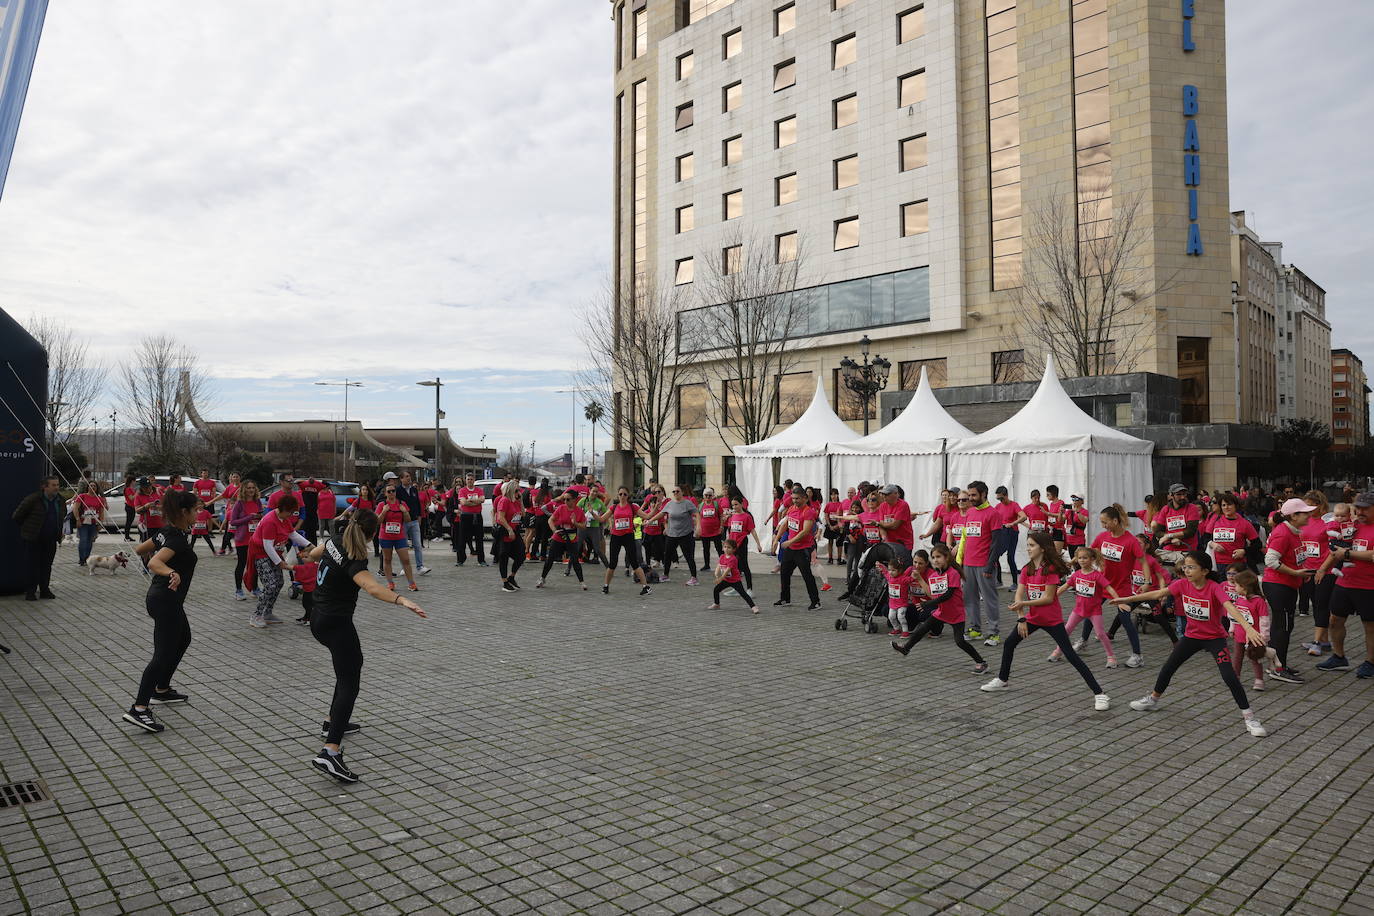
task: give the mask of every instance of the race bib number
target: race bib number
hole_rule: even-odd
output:
[[[1145,576],[1137,570],[1133,570],[1131,576],[1132,586],[1138,589],[1143,589],[1147,584]]]
[[[1355,539],[1352,543],[1351,550],[1358,551],[1364,551],[1369,550],[1369,544],[1367,540],[1363,539]]]
[[[1227,544],[1234,543],[1236,534],[1235,529],[1227,528],[1219,528],[1214,530],[1213,537],[1214,542]]]
[[[385,533],[390,537],[395,538],[400,536],[402,531],[402,526],[400,522],[389,521],[385,524],[384,529]]]
[[[1124,555],[1123,549],[1121,545],[1110,542],[1103,542],[1100,549],[1104,558],[1111,561],[1121,561]]]
[[[1096,592],[1096,585],[1093,581],[1076,580],[1075,585],[1075,591],[1077,595],[1087,598],[1091,598],[1095,596]]]
[[[1247,609],[1239,608],[1242,617],[1246,624],[1251,626],[1255,626],[1255,620],[1251,613]]]
[[[1185,616],[1194,620],[1205,621],[1210,619],[1210,600],[1184,596],[1182,602]]]
[[[794,534],[800,530],[800,521],[793,517],[788,517],[788,527],[790,531],[794,533]]]
[[[88,508],[83,511],[82,518],[89,523],[95,521],[98,515],[95,510]]]
[[[963,534],[963,527],[960,525],[952,525],[950,528],[951,537],[955,539],[960,538]]]
[[[965,536],[972,537],[982,537],[982,527],[981,522],[972,522],[964,525],[962,531]]]
[[[150,504],[148,515],[151,517],[156,518],[160,518],[162,514],[160,507],[156,504]]]
[[[711,507],[702,507],[701,513],[704,518],[712,518],[716,516],[716,510]]]
[[[743,533],[743,522],[731,522],[728,529],[733,533]]]
[[[1166,527],[1168,531],[1173,532],[1181,531],[1185,529],[1187,522],[1186,517],[1174,515],[1169,517],[1166,521]]]
[[[1030,529],[1033,531],[1045,531],[1047,526],[1045,522],[1040,520],[1033,520],[1030,525]]]
[[[617,532],[628,532],[630,529],[632,524],[631,519],[623,517],[616,517],[613,521],[613,529]]]
[[[208,526],[197,522],[193,527],[193,533],[198,534],[204,534],[208,533]]]
[[[932,596],[944,595],[948,589],[947,581],[944,578],[930,579],[930,588]]]
[[[1045,597],[1045,585],[1036,583],[1027,585],[1027,595],[1029,600],[1037,600]]]
[[[247,530],[250,534],[256,531],[258,525],[256,521],[252,521],[254,522],[249,522]]]
[[[901,588],[897,585],[893,584],[889,584],[888,591],[889,597],[893,599],[900,599],[902,596],[901,592],[902,592]]]
[[[1320,547],[1318,543],[1314,541],[1302,541],[1301,555],[1299,561],[1320,556]]]
[[[881,529],[874,527],[865,527],[864,531],[866,539],[870,542],[875,543],[881,541]]]

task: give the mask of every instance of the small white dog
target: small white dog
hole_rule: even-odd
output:
[[[92,556],[87,559],[88,575],[93,576],[97,569],[109,569],[113,576],[120,567],[128,566],[129,555],[121,550],[112,556]]]

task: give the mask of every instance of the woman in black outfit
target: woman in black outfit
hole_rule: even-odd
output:
[[[329,716],[322,724],[324,746],[311,762],[315,768],[341,782],[354,783],[360,778],[345,765],[341,752],[343,735],[359,731],[360,727],[349,721],[359,690],[363,656],[353,618],[360,589],[380,601],[403,606],[423,618],[428,617],[420,606],[399,594],[392,593],[369,572],[368,542],[376,533],[379,519],[371,510],[359,509],[342,532],[309,551],[309,559],[318,563],[317,585],[310,620],[312,635],[330,651],[336,678]]]
[[[187,702],[188,697],[171,688],[171,679],[192,639],[184,607],[184,601],[194,574],[197,559],[188,537],[199,501],[193,492],[168,490],[160,501],[164,525],[135,548],[140,557],[147,559],[148,568],[153,576],[145,601],[147,612],[154,622],[154,655],[143,673],[134,702],[123,715],[123,720],[152,733],[163,732],[164,726],[156,721],[149,708],[150,703],[165,705]]]

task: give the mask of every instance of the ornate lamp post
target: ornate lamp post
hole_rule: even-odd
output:
[[[876,397],[886,386],[891,368],[891,362],[875,354],[871,361],[869,355],[871,342],[866,334],[860,341],[863,362],[858,364],[847,356],[840,362],[841,376],[844,386],[856,394],[862,402],[864,436],[869,434],[870,405]]]

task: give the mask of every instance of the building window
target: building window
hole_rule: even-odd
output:
[[[730,275],[738,273],[742,269],[743,257],[743,245],[734,245],[722,248],[721,269],[723,275]]]
[[[1012,383],[1024,381],[1024,350],[1014,350],[993,352],[991,357],[992,371],[992,380],[993,384]]]
[[[774,36],[780,36],[793,30],[796,26],[796,10],[795,3],[790,3],[774,10]]]
[[[722,194],[723,220],[729,220],[738,218],[743,215],[743,192],[739,189]]]
[[[860,421],[864,419],[864,399],[856,392],[845,385],[841,369],[832,369],[833,407],[840,419],[848,421]],[[876,412],[878,399],[876,395],[868,400],[868,419],[872,420],[877,418]]]
[[[837,70],[857,62],[857,37],[852,34],[832,41],[832,69]]]
[[[796,116],[789,116],[775,122],[775,148],[780,149],[794,144],[797,139],[797,129]]]
[[[858,121],[858,94],[851,94],[832,101],[832,115],[833,129],[839,129],[853,124]]]
[[[899,77],[899,107],[906,107],[922,102],[926,99],[926,74],[924,69]]]
[[[902,205],[901,212],[902,236],[906,237],[927,233],[929,229],[929,211],[927,199]]]
[[[678,406],[677,427],[681,429],[694,429],[706,427],[707,405],[707,390],[705,384],[697,383],[678,386]]]
[[[633,199],[632,248],[633,252],[632,289],[637,292],[649,268],[648,233],[648,205],[649,189],[648,166],[648,80],[640,80],[632,86],[632,105],[634,114],[632,183]]]
[[[686,257],[676,261],[675,274],[675,285],[691,284],[694,280],[694,257]]]
[[[1016,20],[1017,0],[985,0],[986,55],[988,100],[989,160],[993,262],[992,288],[997,290],[1021,286],[1023,269],[1022,246],[1019,134],[1019,94]]]
[[[900,390],[916,390],[919,384],[920,372],[923,367],[926,372],[928,382],[933,388],[944,387],[948,382],[948,359],[943,357],[923,360],[902,361],[898,364]]]
[[[743,150],[742,140],[742,136],[738,135],[724,140],[722,146],[722,161],[723,165],[727,166],[741,162]]]
[[[692,179],[694,176],[694,157],[693,153],[686,153],[676,157],[676,180],[680,182]]]
[[[773,88],[775,92],[794,86],[796,81],[796,70],[795,59],[791,59],[775,65],[774,80]]]
[[[726,34],[722,37],[722,59],[727,60],[736,56],[742,51],[742,29],[737,28]]]
[[[897,20],[898,44],[909,42],[925,34],[925,15],[924,6],[922,5],[910,9],[898,14]]]
[[[779,234],[775,237],[775,261],[779,264],[795,261],[798,255],[798,235],[796,231]]]
[[[690,51],[677,58],[677,80],[682,80],[688,78],[694,70],[694,53]]]
[[[855,0],[832,0],[832,11],[840,10],[852,4]]]
[[[647,8],[635,11],[633,15],[634,31],[634,39],[635,43],[633,57],[637,59],[646,53],[648,49],[648,22]]]
[[[775,178],[775,207],[796,202],[798,195],[798,182],[796,172]]]
[[[778,422],[785,424],[793,423],[802,416],[813,395],[814,389],[810,372],[785,373],[777,378],[776,407]]]
[[[839,251],[859,247],[859,232],[860,228],[859,217],[855,216],[835,221],[834,226],[834,239],[833,250]]]
[[[833,164],[833,182],[835,191],[858,185],[859,180],[859,156],[855,154],[835,160]]]
[[[676,231],[679,234],[690,231],[694,228],[694,206],[689,204],[676,209],[675,213]]]
[[[681,131],[692,126],[694,122],[694,106],[692,102],[687,102],[677,107],[675,121],[675,130]]]
[[[923,134],[900,140],[900,171],[906,171],[918,168],[925,167],[928,163],[928,136]]]
[[[1094,261],[1102,253],[1089,242],[1112,236],[1112,177],[1108,56],[1108,29],[1106,3],[1090,0],[1073,5],[1072,43],[1074,86],[1074,117],[1076,153],[1077,217],[1081,250],[1080,259],[1087,274],[1096,276],[1104,267]]]
[[[722,88],[722,112],[730,112],[738,109],[742,101],[742,83],[738,81]]]
[[[733,4],[736,0],[685,0],[684,5],[686,9],[685,24],[689,25],[697,22],[712,14]]]
[[[1178,337],[1177,342],[1177,372],[1180,383],[1180,414],[1183,423],[1210,423],[1210,405],[1209,338]]]

